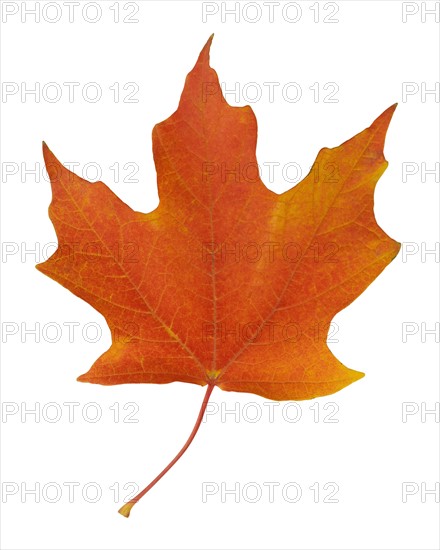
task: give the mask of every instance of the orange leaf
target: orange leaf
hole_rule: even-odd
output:
[[[153,129],[153,152],[157,170],[160,205],[148,215],[131,210],[103,182],[89,183],[66,169],[44,145],[44,155],[54,194],[49,213],[60,241],[56,253],[37,268],[95,307],[106,319],[113,335],[113,345],[77,380],[99,384],[188,382],[231,391],[250,392],[275,400],[303,400],[334,393],[364,375],[341,364],[328,349],[325,338],[332,318],[361,294],[398,253],[400,245],[386,235],[378,225],[373,212],[374,187],[387,165],[383,155],[384,139],[395,105],[386,110],[371,126],[336,148],[321,150],[309,175],[293,188],[279,195],[267,189],[259,178],[256,157],[257,122],[251,107],[229,107],[222,94],[216,72],[208,64],[212,36],[204,47],[193,70],[188,74],[177,112]]]

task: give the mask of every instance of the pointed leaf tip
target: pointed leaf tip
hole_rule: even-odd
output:
[[[210,49],[214,35],[214,32],[208,39],[206,43],[200,53],[198,59],[197,63],[208,63],[209,65],[209,57]]]
[[[48,146],[44,140],[42,143],[43,155],[46,166],[46,168],[48,168],[48,164],[51,163],[60,164],[58,160],[55,156],[54,154]]]
[[[387,115],[391,118],[398,105],[398,103],[396,102],[385,110],[382,114],[383,115]]]
[[[397,102],[389,107],[380,115],[376,118],[369,128],[369,130],[373,132],[376,135],[375,148],[376,153],[382,156],[385,161],[384,152],[385,141],[389,125],[391,121],[394,112],[397,106]]]
[[[387,130],[395,110],[398,104],[396,103],[389,107],[380,115],[376,119],[373,123],[372,126],[374,126],[378,125],[383,126],[383,131],[386,132]]]
[[[42,148],[43,154],[44,156],[51,152],[50,149],[45,141],[42,141]]]

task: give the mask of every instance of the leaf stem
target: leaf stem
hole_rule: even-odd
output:
[[[181,457],[189,447],[193,440],[199,429],[208,403],[212,392],[215,386],[214,384],[208,384],[207,390],[197,419],[193,429],[188,439],[180,451],[175,457],[153,481],[132,499],[121,507],[118,511],[119,513],[128,518],[132,507],[164,476]]]

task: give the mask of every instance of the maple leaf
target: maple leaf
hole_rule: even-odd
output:
[[[158,176],[159,206],[148,214],[133,211],[102,182],[90,183],[66,169],[44,144],[44,156],[53,191],[49,214],[58,236],[58,250],[37,268],[94,307],[105,317],[112,333],[112,345],[78,381],[102,384],[186,382],[209,386],[194,430],[180,453],[150,485],[119,511],[127,517],[134,503],[154,485],[183,454],[195,436],[213,388],[257,394],[273,400],[302,400],[335,393],[364,375],[345,367],[330,351],[325,340],[332,318],[361,294],[398,253],[400,245],[384,233],[375,220],[373,209],[374,187],[387,165],[383,155],[384,139],[395,105],[389,108],[366,129],[338,147],[321,149],[309,175],[293,188],[279,195],[269,190],[259,178],[256,157],[257,122],[251,107],[232,107],[224,100],[216,73],[209,65],[210,38],[201,52],[193,70],[188,74],[177,111],[153,129],[153,152]]]

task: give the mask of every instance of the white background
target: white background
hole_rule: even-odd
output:
[[[19,413],[2,417],[2,488],[19,487],[16,495],[2,495],[2,548],[9,549],[290,548],[301,549],[433,549],[439,547],[438,504],[430,493],[422,503],[422,483],[431,490],[439,480],[438,427],[434,415],[421,416],[422,405],[432,409],[439,400],[437,345],[431,333],[422,341],[422,322],[430,329],[438,318],[437,265],[434,255],[421,256],[422,242],[430,249],[438,239],[438,184],[432,174],[421,180],[421,162],[432,168],[438,152],[438,97],[418,93],[402,99],[402,83],[409,82],[432,89],[438,78],[438,28],[431,14],[422,22],[423,3],[409,3],[416,13],[403,22],[401,1],[338,2],[337,24],[322,21],[332,8],[320,1],[319,21],[315,23],[312,2],[299,2],[302,11],[296,23],[286,22],[278,5],[272,24],[263,6],[261,20],[252,24],[253,8],[222,20],[220,11],[203,22],[201,1],[137,2],[139,23],[115,23],[115,2],[101,2],[102,17],[95,23],[86,22],[79,7],[71,24],[65,7],[59,22],[35,21],[31,14],[21,23],[22,9],[2,24],[2,80],[28,86],[57,82],[65,91],[58,103],[17,94],[2,98],[2,163],[23,163],[28,168],[42,162],[41,145],[43,138],[62,162],[100,163],[103,180],[135,210],[149,211],[157,205],[156,179],[151,149],[151,127],[175,111],[185,78],[210,34],[215,32],[210,62],[228,88],[256,81],[264,93],[252,106],[259,122],[258,162],[298,163],[306,174],[320,148],[336,146],[368,126],[389,105],[400,102],[387,135],[385,155],[390,164],[375,190],[375,211],[378,222],[391,237],[420,250],[405,259],[401,253],[376,281],[334,320],[339,329],[330,348],[345,365],[367,374],[363,379],[334,395],[301,404],[302,417],[296,422],[286,421],[282,405],[276,407],[272,423],[262,397],[214,390],[212,401],[221,409],[238,407],[239,416],[212,414],[179,464],[135,507],[129,520],[118,514],[127,481],[144,487],[178,451],[193,426],[205,389],[190,384],[98,386],[75,381],[111,343],[105,320],[91,307],[33,268],[46,244],[56,239],[47,211],[50,200],[50,184],[31,175],[22,183],[22,171],[2,179],[2,241],[17,244],[17,253],[3,258],[3,323],[17,323],[21,331],[6,338],[2,356],[2,401],[18,404]],[[53,343],[28,335],[23,343],[20,324],[33,325],[81,323],[71,343],[65,326],[59,341]],[[115,182],[111,164],[137,162],[139,183]],[[314,102],[311,84],[338,83],[337,103]],[[115,102],[110,85],[137,82],[137,103]],[[63,412],[58,422],[47,421],[56,408],[20,419],[20,412],[37,404],[57,403]],[[96,104],[85,101],[80,92],[87,82],[98,82],[104,96]],[[298,82],[304,95],[295,104],[284,99],[279,91],[288,82]],[[88,342],[80,332],[87,322],[102,326],[102,337],[95,343]],[[48,503],[42,487],[49,482],[65,488],[58,503]],[[94,504],[82,497],[83,485],[89,483],[99,484],[103,496]],[[83,419],[84,404],[96,402],[102,410],[102,419],[95,423]],[[295,504],[282,497],[283,485],[296,482],[303,494]],[[279,193],[292,185],[278,171],[272,184],[263,171],[263,180]],[[323,503],[326,482],[338,484],[337,503]],[[122,409],[129,401],[138,404],[137,423],[122,422],[128,412]],[[420,172],[402,182],[402,166],[402,162],[415,162]],[[218,484],[219,492],[202,501],[202,483]],[[22,492],[21,482],[28,488],[40,483],[40,502]],[[239,483],[238,503],[231,494],[222,501],[221,483],[230,489]],[[411,322],[418,332],[402,343],[403,322]],[[417,492],[402,503],[402,484],[410,481]],[[264,82],[280,82],[274,101],[270,102]],[[80,82],[71,104],[63,82]],[[402,423],[402,404],[410,402],[416,411]],[[335,405],[339,406],[336,424],[322,421]],[[64,402],[79,402],[71,423]],[[70,504],[66,482],[80,483]],[[127,2],[119,2],[120,20],[132,11]],[[273,502],[269,502],[268,482],[278,483]],[[122,488],[118,503],[109,487],[117,482]],[[310,487],[317,482],[322,490],[316,503]],[[37,242],[41,252],[20,257]],[[251,502],[256,486],[263,490],[259,502]],[[114,422],[114,402],[121,408],[120,422]],[[258,422],[249,421],[258,410],[262,417]],[[250,103],[242,93],[237,104]]]

